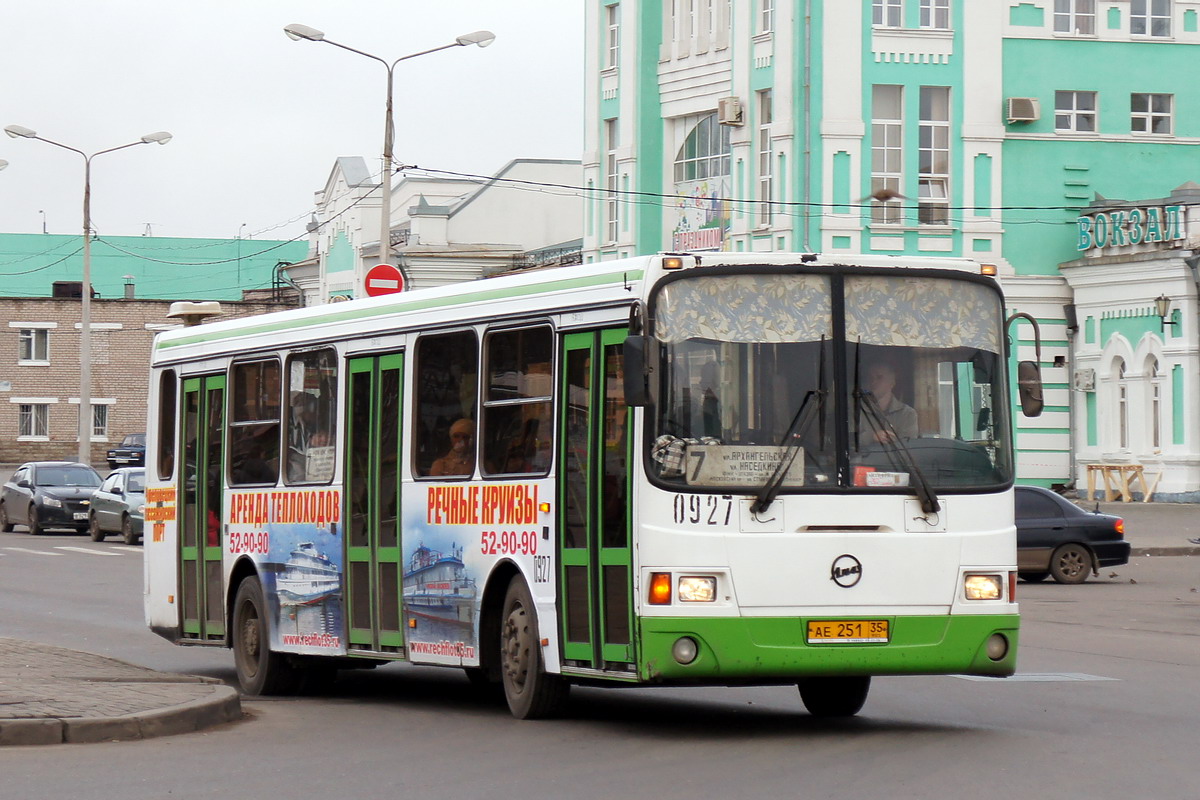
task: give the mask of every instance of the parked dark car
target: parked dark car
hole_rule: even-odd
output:
[[[87,529],[91,495],[102,482],[100,476],[91,466],[79,463],[57,461],[27,462],[18,468],[0,493],[0,529],[11,532],[16,524],[25,524],[32,535],[40,535],[45,529],[66,528],[82,533]]]
[[[134,545],[141,539],[143,529],[145,498],[144,491],[145,468],[140,467],[124,467],[113,471],[92,495],[89,516],[89,532],[93,541],[102,541],[109,532],[119,532],[127,545]]]
[[[145,462],[146,438],[146,433],[135,433],[126,435],[120,444],[116,447],[107,451],[106,459],[110,469],[126,466],[144,466]]]
[[[1033,486],[1015,486],[1015,501],[1018,573],[1022,579],[1032,582],[1042,581],[1049,575],[1062,584],[1076,584],[1084,582],[1090,573],[1098,573],[1099,568],[1127,564],[1130,556],[1130,545],[1124,538],[1124,523],[1122,517],[1096,512],[1089,512],[1050,490]]]

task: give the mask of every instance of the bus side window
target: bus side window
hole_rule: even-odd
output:
[[[233,388],[229,424],[230,476],[232,484],[275,484],[279,476],[281,383],[279,362],[275,360],[235,363],[231,371]]]
[[[336,389],[337,385],[336,356],[332,349],[324,349],[295,355],[288,359],[288,411],[286,423],[287,436],[285,477],[288,483],[327,483],[333,478],[336,428]]]
[[[486,376],[482,429],[480,435],[483,452],[483,473],[489,475],[522,474],[545,474],[549,470],[552,447],[552,381],[551,358],[554,337],[548,325],[534,328],[493,332],[485,338]]]
[[[415,386],[415,420],[413,465],[416,476],[434,476],[434,463],[439,462],[438,476],[467,477],[474,473],[476,445],[475,438],[478,389],[478,342],[473,330],[421,337],[416,347]],[[459,449],[455,449],[452,439],[452,427],[460,442]]]
[[[176,389],[177,385],[175,370],[165,370],[160,377],[160,388],[158,397],[159,409],[157,440],[157,453],[158,477],[162,480],[169,480],[173,476],[174,464],[176,419],[178,414]]]

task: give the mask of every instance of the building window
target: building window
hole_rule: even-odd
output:
[[[1095,0],[1055,0],[1054,11],[1054,32],[1078,35],[1095,35],[1096,9]]]
[[[108,404],[92,405],[92,428],[91,437],[107,438],[108,434]]]
[[[1116,403],[1118,434],[1118,447],[1123,450],[1127,450],[1129,446],[1128,401],[1128,388],[1126,382],[1126,371],[1124,359],[1117,359],[1114,365],[1117,383],[1116,388]]]
[[[1161,447],[1161,375],[1157,358],[1151,357],[1147,362],[1145,373],[1150,382],[1150,402],[1151,446],[1154,451],[1159,451]]]
[[[771,133],[771,127],[773,111],[771,90],[758,91],[758,129],[757,133],[758,175],[759,224],[768,225],[772,223],[773,207],[773,176],[772,167],[773,157]]]
[[[619,4],[613,4],[606,7],[607,31],[607,55],[606,68],[616,68],[619,63],[620,39],[619,14]]]
[[[1055,91],[1055,130],[1062,132],[1091,133],[1097,132],[1097,93],[1090,91]]]
[[[617,242],[619,237],[619,218],[620,204],[618,192],[619,177],[617,151],[619,144],[619,136],[618,119],[605,120],[605,166],[606,172],[605,185],[607,192],[606,209],[607,231],[607,241],[611,243]]]
[[[1171,37],[1171,25],[1172,7],[1171,0],[1131,0],[1130,9],[1130,33],[1136,35],[1146,35],[1158,37]]]
[[[1173,95],[1167,94],[1133,93],[1131,97],[1131,130],[1135,133],[1159,134],[1168,135],[1172,133]]]
[[[950,28],[950,0],[920,0],[919,27],[927,29],[940,29],[945,30]]]
[[[920,87],[920,116],[918,161],[919,167],[919,194],[918,215],[920,224],[949,224],[950,120],[949,109],[950,93],[949,87]]]
[[[19,363],[48,363],[49,359],[48,352],[48,330],[43,328],[31,328],[19,330]]]
[[[730,176],[730,127],[718,123],[716,114],[710,114],[694,122],[676,157],[674,165],[674,179],[676,183],[726,176]],[[693,117],[683,122],[686,126],[697,118]]]
[[[873,0],[873,25],[885,27],[901,27],[902,17],[902,0]]]
[[[43,438],[48,437],[48,404],[20,404],[18,419],[18,436],[24,438],[32,437]]]
[[[900,85],[874,85],[872,96],[872,133],[871,214],[872,222],[884,224],[899,224],[903,222],[903,207],[900,200],[903,175],[903,113],[902,109],[903,89]]]
[[[764,34],[774,31],[774,0],[760,0],[759,29],[759,33]]]

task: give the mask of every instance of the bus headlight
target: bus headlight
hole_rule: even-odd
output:
[[[969,574],[964,577],[965,597],[969,600],[998,600],[1003,598],[1002,588],[1003,582],[1001,575],[989,574]]]
[[[678,589],[678,599],[682,602],[714,602],[716,597],[716,577],[683,576],[679,578]]]

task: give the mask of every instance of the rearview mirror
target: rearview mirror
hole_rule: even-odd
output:
[[[623,346],[624,376],[624,394],[626,404],[631,407],[643,407],[649,404],[647,361],[648,337],[640,335],[631,335],[626,338]]]
[[[1043,389],[1039,364],[1033,361],[1020,361],[1018,365],[1017,374],[1019,396],[1023,414],[1028,417],[1036,417],[1041,415],[1044,406],[1043,397]]]

